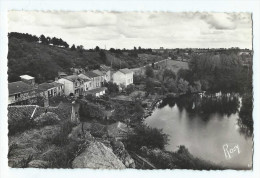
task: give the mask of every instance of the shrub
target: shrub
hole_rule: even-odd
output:
[[[71,132],[74,125],[72,122],[68,121],[67,121],[63,123],[62,122],[60,132],[53,138],[51,138],[51,143],[57,146],[61,146],[65,145],[69,143],[68,134]]]
[[[128,149],[137,151],[138,150],[143,146],[145,146],[149,148],[155,148],[164,149],[164,148],[168,141],[168,135],[164,134],[161,130],[155,128],[151,128],[147,126],[143,125],[139,126],[137,126],[134,131],[136,133],[134,134],[129,136],[126,141]]]
[[[22,118],[19,118],[13,121],[8,121],[8,127],[9,131],[8,136],[13,135],[17,133],[24,132],[22,131],[28,130],[35,127],[36,125],[34,121],[35,120],[30,119],[30,115],[29,117],[28,114],[24,112]]]
[[[59,123],[60,119],[59,119],[57,114],[50,112],[46,112],[48,113],[44,113],[42,114],[34,120],[38,126],[42,126],[53,125]]]

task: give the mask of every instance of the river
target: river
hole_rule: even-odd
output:
[[[253,146],[252,136],[245,135],[241,130],[238,124],[238,115],[241,104],[241,98],[236,96],[214,97],[203,97],[198,95],[196,96],[187,96],[174,100],[163,100],[153,111],[151,115],[145,119],[145,123],[149,126],[155,128],[163,129],[163,132],[169,135],[169,141],[166,147],[166,151],[176,151],[179,145],[183,145],[195,156],[205,160],[213,162],[217,164],[225,166],[225,168],[247,169],[252,167],[252,144]],[[223,146],[227,144],[231,147],[238,146],[239,151],[232,154],[231,157],[225,157]]]

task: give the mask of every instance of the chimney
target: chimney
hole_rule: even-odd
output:
[[[27,75],[22,75],[20,76],[21,80],[22,82],[23,80],[23,82],[33,86],[35,85],[35,78],[31,76]]]

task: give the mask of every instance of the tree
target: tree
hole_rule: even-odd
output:
[[[84,136],[84,122],[87,122],[90,118],[90,113],[88,109],[86,109],[81,103],[79,110],[79,119],[82,125],[81,130],[82,128],[82,133]]]
[[[145,87],[145,91],[146,91],[148,95],[153,93],[154,91],[154,86],[155,88],[154,82],[152,78],[147,78]]]
[[[189,83],[186,81],[182,79],[181,78],[178,82],[178,91],[181,93],[187,93],[189,89]]]
[[[104,86],[107,87],[108,91],[107,89],[108,93],[115,93],[119,92],[119,88],[117,84],[110,81],[109,82],[105,82]]]
[[[127,94],[128,94],[132,93],[135,89],[135,85],[131,84],[127,86],[126,89],[125,89]]]
[[[48,40],[46,39],[44,35],[41,35],[40,38],[39,38],[42,44],[48,44]]]
[[[154,72],[151,66],[147,66],[146,68],[145,75],[146,73],[146,77],[148,77],[153,78],[154,76]]]
[[[100,51],[100,50],[99,46],[96,46],[95,49],[96,52]]]
[[[106,63],[107,59],[107,57],[104,51],[102,50],[101,49],[99,53],[100,57],[100,60],[101,58],[102,62]]]
[[[176,79],[176,75],[173,71],[169,69],[165,69],[163,73],[163,81],[168,77],[169,78]]]
[[[77,49],[82,55],[84,48],[84,46],[83,45],[79,45],[78,47],[77,45]]]
[[[74,51],[76,50],[75,44],[74,43],[71,47],[71,50]]]
[[[164,134],[163,131],[155,128],[151,128],[147,126],[143,125],[140,125],[135,128],[135,134],[130,135],[126,141],[127,145],[127,146],[130,150],[139,151],[139,150],[142,146],[146,146],[148,148],[153,149],[155,148],[164,149],[164,148],[168,141],[168,135]]]

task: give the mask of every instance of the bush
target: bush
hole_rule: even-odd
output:
[[[67,121],[63,123],[62,122],[60,132],[53,138],[51,138],[51,143],[57,146],[61,146],[65,145],[69,143],[68,134],[71,132],[74,125],[72,122],[68,121]]]
[[[147,126],[143,125],[139,126],[137,126],[134,131],[136,133],[134,134],[129,136],[126,141],[127,145],[127,148],[131,150],[138,151],[142,146],[146,146],[148,148],[155,148],[164,149],[164,148],[168,141],[168,135],[164,134],[161,130],[155,128],[151,128]]]
[[[44,113],[42,114],[34,120],[38,126],[42,126],[53,125],[59,123],[60,119],[59,119],[57,114],[50,112],[46,112],[48,113]]]
[[[132,93],[135,89],[135,85],[131,84],[129,85],[125,88],[127,94],[128,94]]]
[[[30,119],[30,117],[27,113],[23,113],[23,114],[22,118],[19,118],[13,121],[8,121],[8,127],[9,131],[8,136],[13,135],[17,133],[24,132],[26,130],[28,130],[34,128],[36,126],[36,122],[35,124],[34,120]]]

